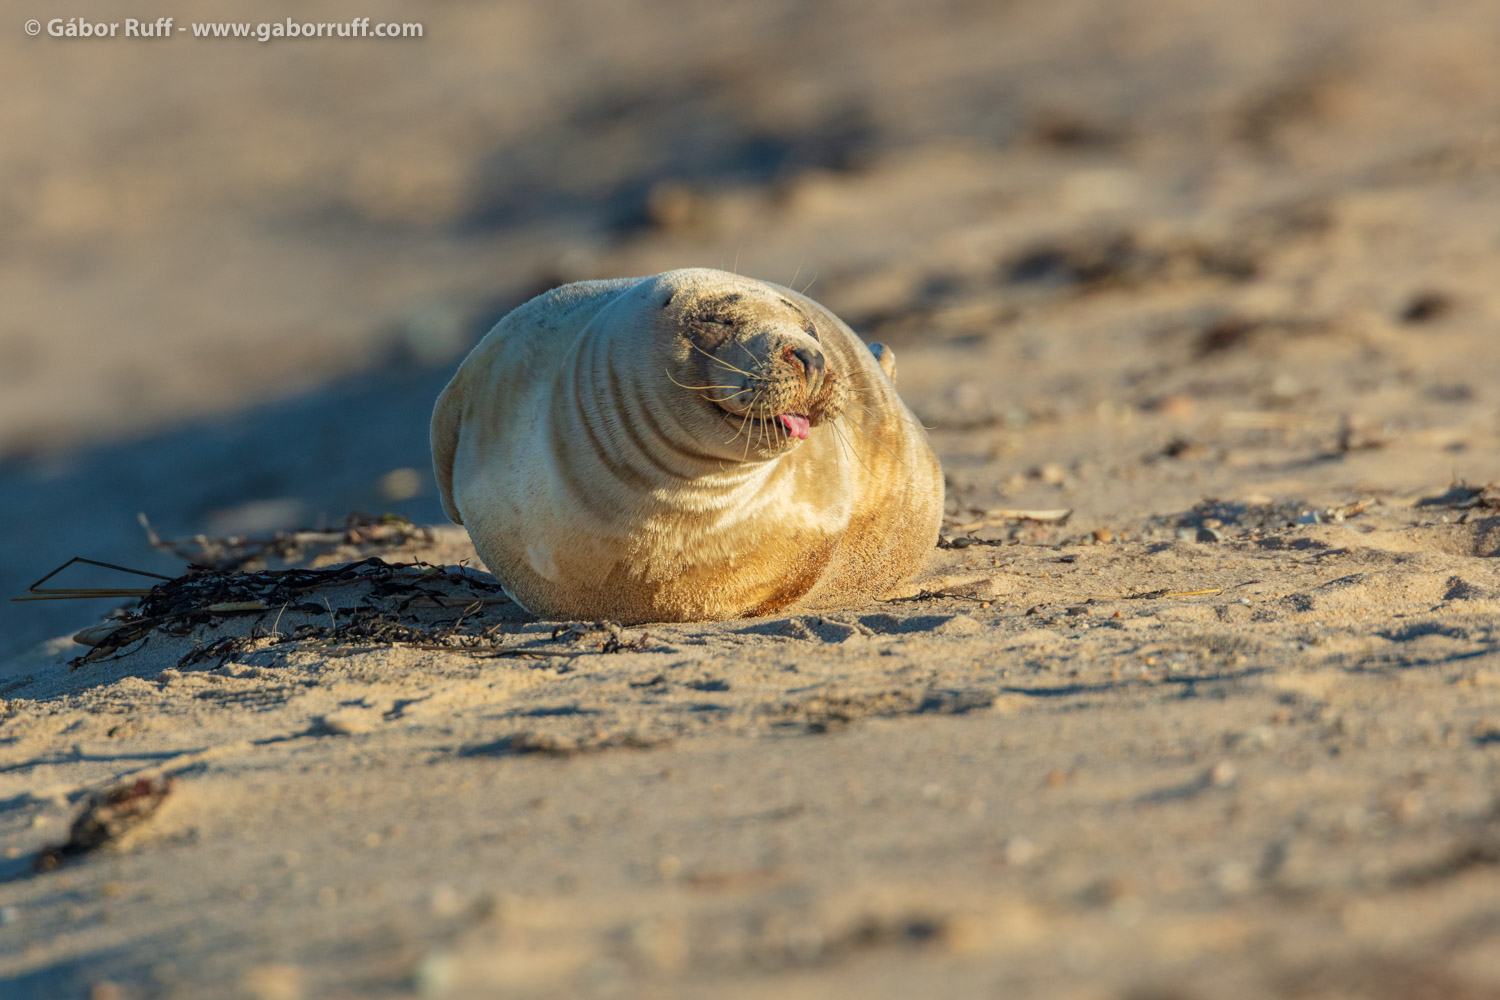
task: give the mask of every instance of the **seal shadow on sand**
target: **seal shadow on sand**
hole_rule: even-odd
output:
[[[296,396],[127,442],[98,445],[54,457],[21,458],[0,462],[0,516],[29,528],[0,535],[0,597],[17,596],[33,579],[78,554],[164,574],[181,572],[182,562],[151,548],[136,519],[143,512],[162,534],[254,534],[342,520],[351,510],[400,513],[421,524],[444,520],[431,478],[426,425],[433,401],[449,376],[445,366],[430,369],[390,366],[332,381]],[[0,601],[0,651],[16,651],[61,633],[112,607],[108,601],[11,603]],[[394,502],[381,492],[379,478],[393,468],[409,470],[417,476],[416,494]]]

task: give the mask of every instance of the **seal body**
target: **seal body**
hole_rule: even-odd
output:
[[[435,470],[446,514],[466,527],[481,557],[513,598],[532,613],[551,619],[610,619],[627,622],[722,619],[857,605],[882,596],[920,567],[936,543],[943,503],[943,478],[924,430],[895,393],[893,354],[867,346],[829,310],[790,289],[715,270],[690,268],[644,278],[572,283],[544,294],[510,312],[471,352],[437,401],[430,429]]]

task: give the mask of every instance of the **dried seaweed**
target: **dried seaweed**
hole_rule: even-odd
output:
[[[1255,258],[1231,244],[1216,245],[1182,237],[1164,240],[1151,239],[1129,232],[1086,233],[1034,246],[1005,264],[1002,277],[1011,284],[1068,287],[1083,292],[1136,288],[1159,282],[1205,278],[1216,278],[1245,283],[1258,275],[1261,266]]]
[[[1013,539],[1006,538],[992,539],[982,539],[970,534],[970,535],[953,538],[939,536],[935,546],[939,549],[961,549],[976,546],[1004,546],[1012,543]]]
[[[1500,509],[1500,483],[1492,483],[1481,486],[1472,486],[1464,482],[1460,481],[1452,484],[1446,492],[1437,496],[1422,498],[1416,502],[1415,507],[1431,507],[1436,506],[1457,509]]]
[[[920,602],[934,600],[960,600],[984,603],[984,599],[975,596],[948,592],[923,589],[914,594],[882,599],[882,603]],[[975,541],[974,544],[1000,544],[988,542]]]
[[[1162,531],[1195,531],[1206,529],[1218,531],[1226,535],[1254,535],[1279,531],[1296,525],[1301,517],[1309,511],[1309,502],[1299,498],[1267,503],[1252,503],[1206,498],[1185,512],[1151,517],[1147,522],[1147,532],[1152,535]]]
[[[567,756],[610,749],[654,749],[673,744],[674,738],[671,734],[642,732],[635,730],[620,732],[597,731],[581,737],[577,737],[525,729],[497,743],[469,752],[474,755],[502,752],[513,754],[535,754],[551,756]]]
[[[232,661],[241,654],[261,647],[296,644],[301,648],[315,650],[326,656],[342,656],[383,648],[403,648],[466,654],[474,656],[549,659],[577,654],[506,647],[502,622],[479,631],[465,631],[466,614],[452,621],[427,625],[409,620],[399,620],[376,608],[337,608],[332,624],[326,626],[314,623],[300,625],[287,633],[253,631],[249,635],[223,637],[189,651],[177,662],[180,669],[212,661],[216,667]]]
[[[632,640],[624,640],[618,635],[614,635],[604,642],[600,649],[602,653],[608,654],[632,651],[643,651],[649,647],[649,634],[644,632]]]
[[[136,588],[42,588],[42,584],[47,582],[74,564],[84,564],[160,580],[171,580],[167,576],[79,556],[74,556],[26,588],[26,594],[10,598],[15,602],[47,600],[88,599],[114,597],[139,597],[148,593],[148,589]]]
[[[220,666],[240,653],[267,644],[298,642],[322,646],[369,647],[401,645],[498,655],[504,638],[498,624],[479,631],[468,620],[485,605],[510,603],[498,582],[424,563],[390,564],[372,556],[361,561],[327,568],[248,572],[198,569],[155,586],[140,599],[139,606],[110,623],[79,632],[78,640],[94,647],[71,664],[76,668],[158,633],[182,637],[201,627],[216,625],[231,616],[277,614],[268,629],[259,621],[248,635],[221,637],[182,656],[180,667],[216,660]],[[334,608],[318,591],[357,582],[368,589],[360,606]],[[413,607],[458,607],[461,613],[451,621],[427,624],[395,617]],[[278,631],[279,618],[286,612],[326,615],[329,624],[304,624],[286,633]],[[456,597],[440,586],[461,586],[467,593]],[[504,655],[524,655],[508,649]]]
[[[399,515],[390,514],[372,516],[356,512],[349,515],[342,530],[311,530],[279,531],[264,538],[244,538],[237,536],[213,538],[200,534],[180,539],[162,539],[142,513],[137,516],[152,547],[175,556],[192,565],[218,571],[266,569],[274,559],[286,564],[303,561],[315,555],[346,545],[359,546],[366,551],[396,548],[414,543],[433,542],[432,532]]]
[[[581,640],[605,633],[608,637],[596,643],[601,653],[608,654],[646,650],[650,643],[649,633],[642,632],[632,639],[626,637],[626,633],[619,624],[611,621],[599,621],[591,624],[585,623],[575,623],[554,627],[549,638],[553,642]]]
[[[1073,513],[1072,509],[1023,509],[1003,508],[976,512],[980,514],[979,518],[962,522],[953,521],[945,526],[953,531],[970,532],[988,527],[1005,526],[1014,521],[1027,521],[1065,525]]]
[[[43,872],[53,870],[69,860],[100,849],[151,818],[172,791],[173,782],[169,776],[158,779],[141,778],[132,783],[93,794],[71,826],[67,840],[61,844],[43,849],[36,857],[33,865],[34,871]]]

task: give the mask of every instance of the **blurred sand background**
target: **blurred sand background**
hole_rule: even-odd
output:
[[[1500,493],[1450,488],[1500,480],[1500,11],[1479,0],[843,3],[331,3],[298,10],[297,20],[421,20],[422,40],[75,40],[25,36],[25,17],[125,16],[111,3],[63,9],[16,9],[0,35],[0,595],[8,597],[74,554],[172,575],[183,563],[149,547],[137,513],[168,538],[343,524],[352,511],[442,521],[428,468],[426,415],[459,358],[507,308],[558,282],[709,265],[800,287],[900,356],[902,394],[927,423],[950,482],[948,538],[986,542],[935,551],[916,598],[836,616],[630,630],[638,649],[605,655],[605,634],[494,614],[542,658],[522,661],[389,649],[336,657],[288,646],[177,668],[203,631],[69,671],[77,645],[45,641],[99,621],[111,601],[0,605],[0,995],[22,997],[579,996],[1488,997],[1500,987]],[[178,775],[169,810],[138,846],[33,877],[31,855],[62,838],[89,791],[138,773]],[[240,2],[135,14],[252,21],[286,16]],[[384,555],[459,561],[461,531]],[[998,508],[1071,508],[1060,526],[992,517]],[[132,586],[135,581],[75,568],[67,583]]]

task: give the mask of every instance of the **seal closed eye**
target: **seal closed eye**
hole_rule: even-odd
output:
[[[847,326],[816,302],[786,288],[715,270],[691,268],[643,278],[574,283],[543,294],[508,314],[470,353],[436,403],[430,430],[435,469],[446,513],[467,528],[481,557],[519,604],[542,617],[630,622],[735,618],[798,608],[822,610],[861,604],[882,596],[921,566],[936,540],[943,502],[943,477],[924,430],[895,393],[893,353],[886,347],[879,359]]]

